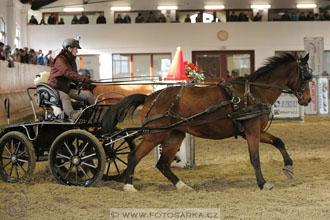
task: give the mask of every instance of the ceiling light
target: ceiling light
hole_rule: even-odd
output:
[[[84,11],[84,8],[64,8],[63,11],[66,12],[79,12]]]
[[[174,10],[178,9],[178,6],[158,6],[158,10]]]
[[[205,5],[204,8],[207,9],[223,9],[226,7],[223,5]]]
[[[251,5],[251,8],[254,9],[267,9],[271,8],[271,5]]]
[[[131,7],[129,6],[125,7],[111,7],[111,10],[114,11],[130,11],[131,9]]]
[[[318,6],[315,4],[297,4],[297,8],[315,8]]]

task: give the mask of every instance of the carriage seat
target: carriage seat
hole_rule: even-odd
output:
[[[36,88],[37,99],[37,103],[39,106],[40,107],[48,107],[53,105],[57,107],[62,108],[62,105],[60,99],[59,92],[55,89],[46,83],[44,83],[40,82],[42,83],[37,83]]]

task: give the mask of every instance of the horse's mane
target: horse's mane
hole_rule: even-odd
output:
[[[245,78],[239,78],[239,80],[243,80],[247,79],[250,81],[254,81],[274,69],[279,65],[294,61],[296,61],[296,59],[292,54],[288,53],[284,53],[279,56],[275,56],[268,58],[264,65],[254,72]]]

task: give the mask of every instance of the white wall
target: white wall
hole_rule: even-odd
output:
[[[50,49],[55,50],[59,50],[63,40],[70,37],[81,36],[81,46],[84,48],[79,52],[82,54],[99,54],[101,65],[100,74],[102,78],[110,78],[112,71],[112,64],[111,59],[112,53],[172,53],[173,56],[178,46],[182,47],[184,59],[190,61],[192,60],[192,51],[211,50],[255,50],[255,68],[260,67],[266,58],[274,55],[274,51],[293,50],[304,50],[304,37],[323,37],[325,44],[324,46],[325,50],[330,50],[330,33],[329,22],[255,22],[241,23],[237,22],[231,23],[189,24],[176,23],[154,24],[125,24],[85,25],[45,26],[28,26],[28,45],[33,48],[46,50]],[[225,41],[220,41],[217,37],[217,33],[221,30],[226,30],[230,37]]]

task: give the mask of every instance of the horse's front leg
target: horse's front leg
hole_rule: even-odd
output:
[[[292,179],[294,176],[293,162],[286,150],[285,145],[281,139],[270,134],[266,132],[262,132],[260,136],[260,142],[261,142],[273,145],[274,146],[280,151],[283,157],[284,161],[284,166],[283,171],[286,176],[288,179]]]
[[[274,186],[273,184],[269,183],[266,182],[262,174],[260,163],[259,152],[260,132],[260,130],[255,126],[257,125],[253,125],[253,127],[248,127],[250,128],[245,129],[245,135],[248,143],[248,147],[249,151],[250,161],[254,168],[257,181],[257,183],[260,189],[265,190],[271,190]]]

